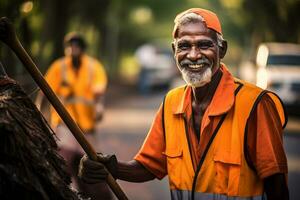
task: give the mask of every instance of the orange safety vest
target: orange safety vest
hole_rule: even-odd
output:
[[[85,54],[82,59],[82,66],[81,66],[77,76],[71,75],[75,73],[71,65],[71,61],[68,57],[64,57],[60,59],[53,64],[53,68],[56,67],[57,71],[53,77],[53,72],[51,78],[46,74],[46,78],[49,84],[54,87],[54,91],[58,96],[72,117],[84,131],[89,131],[93,129],[95,125],[95,101],[94,97],[95,91],[99,85],[99,77],[107,78],[103,72],[95,69],[98,68],[102,68],[101,64],[97,61],[90,57]],[[57,126],[61,122],[60,118],[52,107],[51,114],[51,121],[53,127]],[[102,82],[103,88],[105,88],[106,80],[101,80]],[[98,74],[102,72],[101,76]]]
[[[166,148],[164,153],[167,158],[167,168],[172,199],[176,200],[183,199],[192,199],[211,200],[216,199],[221,200],[230,198],[236,200],[241,199],[245,200],[255,199],[253,200],[263,199],[264,193],[263,182],[247,162],[244,149],[245,133],[248,118],[255,109],[262,96],[266,94],[270,96],[276,105],[283,127],[286,123],[285,111],[281,101],[275,94],[239,80],[235,79],[236,88],[235,93],[235,102],[230,110],[222,115],[219,123],[214,131],[199,163],[196,171],[194,171],[190,154],[187,136],[187,123],[183,114],[176,114],[172,113],[172,107],[177,106],[184,93],[185,87],[181,87],[174,89],[168,93],[165,99],[163,107],[163,124],[165,136]]]

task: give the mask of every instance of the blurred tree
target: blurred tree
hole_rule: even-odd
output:
[[[63,55],[62,41],[65,34],[70,31],[80,31],[86,36],[89,46],[88,51],[103,61],[110,74],[114,74],[118,72],[119,60],[122,54],[132,54],[137,47],[143,43],[155,41],[162,45],[169,45],[172,39],[171,35],[174,17],[177,13],[190,7],[202,7],[214,10],[220,17],[222,21],[224,34],[230,45],[230,53],[227,58],[236,63],[241,59],[240,52],[248,47],[254,48],[259,42],[267,41],[300,42],[300,36],[300,15],[300,0],[201,0],[166,0],[162,1],[140,0],[104,0],[100,1],[94,0],[83,1],[77,0],[67,0],[61,1],[57,0],[47,1],[35,0],[31,1],[15,0],[0,0],[0,14],[7,16],[13,20],[23,44],[32,54],[43,73],[53,59]],[[0,47],[2,59],[7,66],[16,67],[15,58],[4,49]],[[30,5],[34,7],[30,11]]]
[[[63,39],[66,32],[69,19],[70,15],[70,6],[72,2],[71,0],[66,0],[62,1],[58,0],[53,0],[49,1],[40,1],[39,7],[42,19],[42,26],[40,31],[39,29],[40,35],[39,34],[40,50],[38,55],[37,55],[41,67],[42,71],[46,70],[50,62],[57,58],[62,56],[64,51],[63,46]],[[51,48],[50,52],[45,48]]]
[[[299,21],[300,17],[300,0],[266,0],[262,1],[258,0],[244,0],[243,7],[244,12],[245,10],[245,29],[249,34],[252,44],[256,45],[261,42],[266,41],[291,42],[300,43],[300,25]]]
[[[26,19],[22,19],[21,10],[22,9],[15,9],[18,8],[22,5],[23,1],[21,0],[1,0],[0,3],[0,17],[4,17],[5,16],[9,18],[12,21],[16,23],[18,28],[17,30],[21,33],[18,37],[23,38],[27,41],[23,43],[27,48],[30,43],[29,38],[30,40],[29,34],[30,36],[29,32],[28,23]],[[19,72],[21,70],[17,68],[17,66],[18,62],[16,60],[14,55],[11,50],[7,48],[2,44],[1,43],[0,48],[1,62],[3,62],[4,66],[8,66],[6,70],[9,75],[13,75]]]

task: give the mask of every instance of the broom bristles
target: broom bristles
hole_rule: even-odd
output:
[[[30,194],[29,199],[81,199],[69,186],[71,182],[70,176],[66,171],[66,165],[63,159],[58,153],[58,149],[53,131],[49,126],[46,121],[33,103],[16,81],[6,77],[0,79],[0,169],[0,199],[11,199],[12,195],[22,195],[22,199],[27,199],[25,195]]]

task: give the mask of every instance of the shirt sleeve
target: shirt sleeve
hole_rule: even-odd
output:
[[[94,72],[93,89],[94,93],[98,93],[102,94],[106,90],[107,84],[107,77],[106,72],[102,64],[99,62],[95,60],[95,65]]]
[[[250,162],[257,172],[259,177],[263,179],[274,174],[278,173],[282,173],[287,174],[288,170],[287,165],[287,160],[283,145],[283,130],[279,115],[275,105],[269,95],[264,95],[258,104],[256,109],[249,119],[247,133],[247,153],[250,159]]]
[[[156,115],[151,127],[145,140],[141,148],[137,154],[134,159],[140,163],[147,169],[152,173],[159,179],[161,179],[167,174],[166,159],[165,154],[164,156],[162,152],[166,151],[165,150],[165,142],[162,121],[162,105],[161,105]]]
[[[45,75],[45,79],[51,88],[54,92],[58,92],[57,91],[60,86],[62,77],[61,70],[61,60],[57,60],[52,64],[51,65],[47,71]]]

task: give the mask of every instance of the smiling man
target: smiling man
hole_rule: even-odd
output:
[[[175,19],[172,48],[178,66],[186,85],[171,90],[166,96],[158,111],[143,145],[133,161],[125,162],[118,162],[115,156],[103,156],[103,164],[89,160],[86,156],[82,158],[79,176],[88,183],[94,183],[105,179],[107,174],[103,168],[105,164],[115,178],[128,181],[137,182],[147,181],[156,178],[161,179],[168,175],[171,194],[171,198],[175,200],[182,199],[241,199],[245,200],[274,199],[288,199],[288,190],[286,181],[287,173],[287,162],[282,139],[282,131],[286,123],[285,112],[280,100],[276,95],[233,77],[221,60],[226,55],[227,43],[223,38],[221,27],[218,17],[213,12],[198,8],[193,8],[179,14]]]

